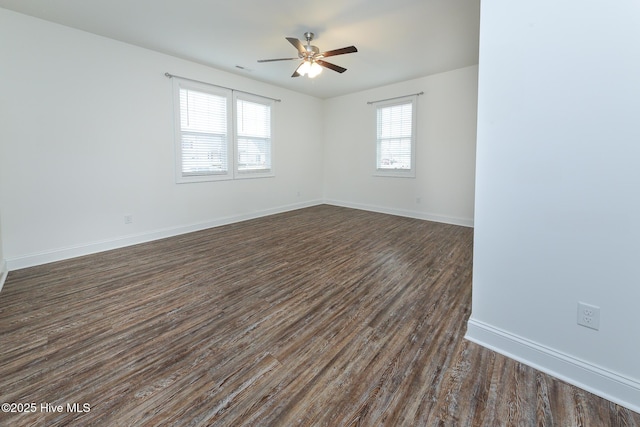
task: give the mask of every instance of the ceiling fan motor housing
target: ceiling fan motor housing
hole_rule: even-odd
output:
[[[305,48],[307,52],[307,57],[309,57],[314,56],[319,54],[319,48],[315,46],[310,45],[306,45]]]

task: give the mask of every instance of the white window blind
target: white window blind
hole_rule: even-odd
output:
[[[401,176],[414,176],[415,130],[415,97],[398,100],[392,103],[379,104],[376,109],[376,123],[377,145],[376,150],[377,154],[376,169],[379,174]]]
[[[272,102],[262,99],[258,100],[244,95],[238,95],[236,99],[236,147],[237,163],[236,170],[238,174],[270,173],[272,167],[271,144],[272,125],[271,118]]]
[[[203,92],[199,92],[191,89],[181,88],[180,93],[180,118],[182,165],[182,176],[195,175],[226,174],[228,170],[228,156],[227,101],[226,97]]]

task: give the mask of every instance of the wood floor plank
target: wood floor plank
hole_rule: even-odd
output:
[[[10,272],[0,296],[0,395],[5,402],[38,403],[36,413],[0,413],[0,425],[25,426],[107,425],[112,426],[524,426],[640,426],[639,415],[463,339],[471,305],[473,229],[326,205],[321,205],[93,255]],[[68,412],[66,403],[89,403],[90,412]],[[40,404],[64,405],[61,413],[41,410]]]

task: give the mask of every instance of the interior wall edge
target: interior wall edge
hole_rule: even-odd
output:
[[[376,205],[356,203],[333,199],[326,199],[324,203],[331,205],[351,208],[374,212],[406,217],[455,225],[469,227],[473,228],[474,224],[473,218],[459,218],[419,211],[414,211],[380,206]]]
[[[119,237],[102,241],[92,242],[86,244],[70,247],[61,248],[39,253],[29,254],[23,256],[6,259],[6,267],[7,273],[11,271],[92,254],[148,242],[165,238],[248,220],[322,204],[322,200],[313,200],[304,202],[281,206],[253,212],[218,218],[203,222],[166,228],[137,234]]]
[[[587,362],[551,348],[546,347],[473,318],[473,313],[467,324],[466,339],[524,364],[546,373],[586,391],[618,404],[636,412],[640,412],[640,382]]]
[[[1,291],[8,275],[8,270],[6,261],[2,258],[0,261],[0,291]]]

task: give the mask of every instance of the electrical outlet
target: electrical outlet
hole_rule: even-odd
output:
[[[578,304],[578,311],[577,322],[578,324],[595,330],[599,330],[600,314],[600,307],[595,306],[580,302]]]
[[[124,218],[124,223],[127,224],[132,224],[133,222],[133,216],[131,215],[125,215]]]

